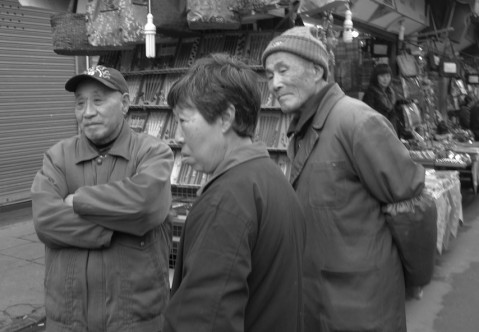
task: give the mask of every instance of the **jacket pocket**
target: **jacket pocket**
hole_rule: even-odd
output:
[[[150,320],[158,317],[163,311],[169,296],[169,283],[168,279],[169,271],[168,261],[169,249],[168,241],[162,238],[160,229],[158,228],[149,232],[145,236],[141,237],[123,234],[117,235],[114,243],[118,249],[118,267],[120,275],[120,282],[119,299],[120,319],[124,320],[128,323]]]
[[[83,284],[78,281],[78,276],[75,270],[78,263],[77,259],[78,251],[75,249],[53,249],[46,247],[45,264],[46,270],[44,283],[45,289],[45,306],[47,318],[62,324],[68,325],[78,318],[74,318],[75,315],[74,304],[81,292],[77,285]]]
[[[323,313],[329,323],[331,331],[383,331],[380,327],[383,314],[381,296],[378,297],[378,269],[373,268],[369,270],[351,271],[344,271],[322,270],[321,274],[323,282],[323,291],[328,304]]]
[[[347,200],[346,184],[348,175],[347,166],[347,162],[343,161],[329,161],[331,162],[312,163],[311,168],[310,185],[311,191],[309,200],[312,207],[321,208],[341,208],[346,204]]]

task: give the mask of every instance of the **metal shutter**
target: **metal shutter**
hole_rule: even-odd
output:
[[[0,206],[30,200],[30,188],[34,175],[40,169],[44,151],[61,139],[74,135],[77,130],[76,121],[74,116],[72,95],[64,90],[64,82],[75,73],[75,57],[56,55],[52,49],[50,18],[51,13],[45,10],[22,7],[17,1],[0,0]]]

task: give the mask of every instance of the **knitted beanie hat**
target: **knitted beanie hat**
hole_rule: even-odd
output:
[[[325,72],[324,77],[326,80],[329,69],[328,65],[329,59],[329,53],[324,45],[316,36],[316,28],[312,27],[298,26],[285,31],[280,35],[271,40],[262,54],[262,62],[264,67],[266,58],[273,53],[280,52],[288,52],[299,56],[323,67]]]

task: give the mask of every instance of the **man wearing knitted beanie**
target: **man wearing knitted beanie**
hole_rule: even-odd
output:
[[[424,186],[425,169],[410,159],[408,151],[398,139],[391,125],[386,118],[359,100],[346,96],[337,83],[329,83],[329,54],[325,46],[317,37],[317,30],[307,27],[294,27],[273,39],[266,48],[262,57],[270,91],[278,101],[283,113],[294,115],[288,131],[290,139],[288,155],[292,163],[290,181],[303,204],[308,227],[304,266],[304,292],[305,332],[350,331],[406,331],[405,310],[405,283],[400,258],[380,207],[418,197]]]

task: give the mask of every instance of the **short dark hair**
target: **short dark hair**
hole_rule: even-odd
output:
[[[384,63],[379,63],[374,66],[372,74],[371,73],[370,83],[377,86],[379,85],[378,78],[379,75],[388,74],[392,75],[392,71],[390,66],[388,64]]]
[[[168,105],[173,108],[177,106],[188,106],[197,108],[208,123],[212,123],[221,116],[230,104],[234,106],[236,111],[235,118],[232,128],[239,136],[253,138],[258,117],[261,106],[261,96],[258,81],[258,75],[243,62],[225,53],[213,53],[196,61],[188,70],[186,74],[173,84],[167,96]]]

